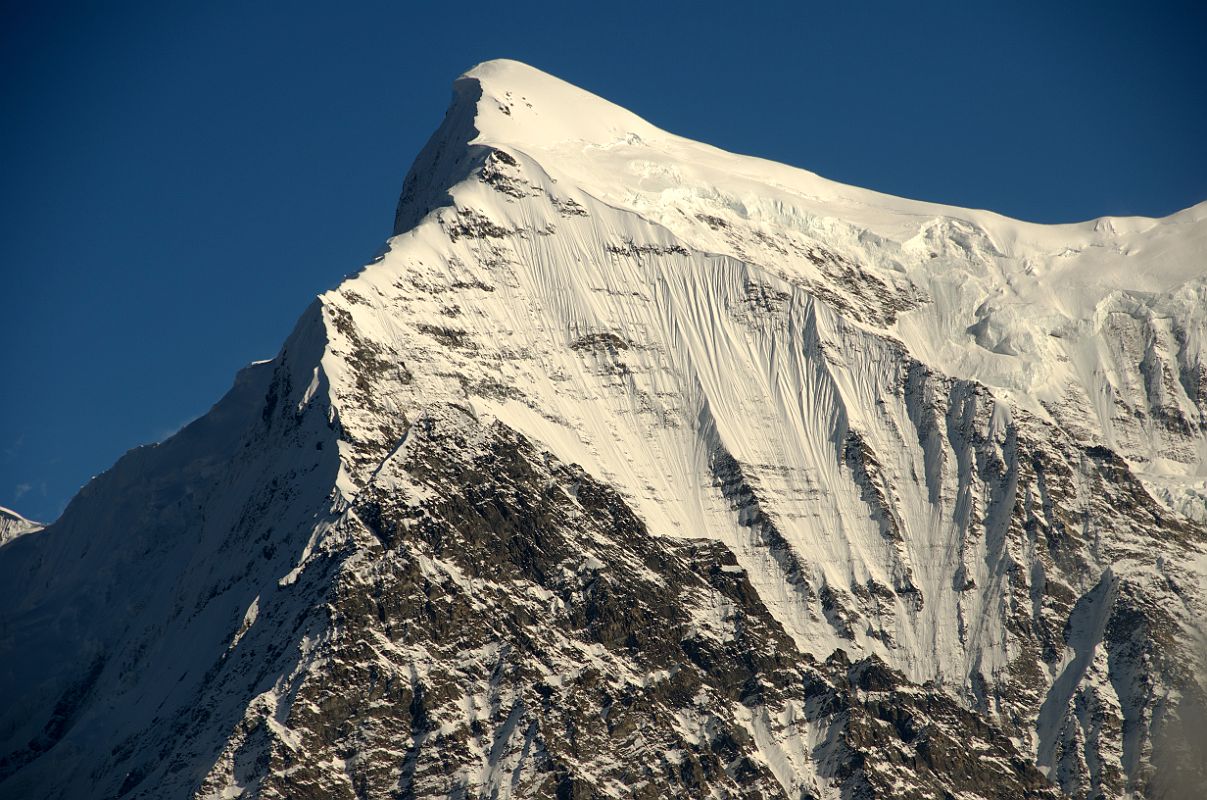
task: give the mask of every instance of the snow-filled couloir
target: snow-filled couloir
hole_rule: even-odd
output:
[[[1055,227],[887,196],[677,137],[606,101],[516,61],[488,61],[457,79],[448,114],[408,174],[385,255],[315,301],[275,360],[250,367],[213,412],[164,444],[134,451],[83,491],[54,526],[0,549],[4,652],[30,647],[29,664],[0,671],[4,689],[23,696],[0,720],[0,795],[245,796],[702,796],[869,797],[1171,796],[1202,776],[1185,733],[1204,707],[1200,621],[1207,608],[1207,203],[1163,219],[1111,218]],[[128,577],[152,570],[156,579],[130,587]]]

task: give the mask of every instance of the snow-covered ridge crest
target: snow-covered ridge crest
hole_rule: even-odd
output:
[[[866,207],[870,218],[900,216],[944,217],[966,221],[991,230],[1003,246],[1009,247],[1019,238],[1026,242],[1080,246],[1143,233],[1159,223],[1194,224],[1207,221],[1207,201],[1160,220],[1146,217],[1104,217],[1073,224],[1045,225],[1014,220],[995,213],[902,198],[829,180],[809,171],[752,156],[735,154],[664,131],[623,107],[533,67],[514,60],[498,59],[479,64],[455,80],[453,110],[473,118],[474,145],[509,145],[536,156],[538,151],[549,157],[583,161],[582,156],[620,148],[648,146],[649,150],[629,150],[621,155],[645,153],[697,164],[702,170],[721,169],[729,176],[723,183],[763,183],[765,189],[854,209]],[[624,170],[602,178],[603,185],[642,176]]]

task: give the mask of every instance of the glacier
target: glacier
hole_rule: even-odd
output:
[[[248,366],[213,410],[164,443],[135,449],[83,489],[56,523],[0,542],[0,797],[1188,797],[1206,782],[1198,731],[1207,719],[1207,357],[1207,202],[1162,219],[1116,217],[1052,226],[884,195],[677,137],[602,99],[516,61],[486,61],[457,79],[447,115],[408,173],[384,254],[309,306],[275,359]]]

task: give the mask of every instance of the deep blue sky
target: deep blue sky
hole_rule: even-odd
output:
[[[395,199],[410,161],[441,119],[453,77],[483,59],[506,56],[526,61],[626,106],[666,129],[731,149],[803,166],[833,179],[912,197],[990,209],[1035,221],[1073,221],[1106,214],[1165,215],[1207,198],[1207,16],[1193,4],[1053,3],[473,3],[60,3],[7,1],[0,10],[0,502],[36,518],[53,519],[80,485],[132,446],[164,437],[218,399],[241,364],[273,355],[309,299],[370,259],[390,230]]]

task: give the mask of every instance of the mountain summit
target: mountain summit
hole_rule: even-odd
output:
[[[1163,219],[1111,218],[1054,227],[883,195],[677,137],[608,102],[516,61],[490,61],[458,78],[448,114],[407,175],[385,255],[310,305],[275,359],[248,366],[213,410],[164,443],[135,449],[83,489],[56,523],[0,545],[0,798],[449,797],[1180,798],[1207,780],[1195,732],[1207,717],[1201,623],[1207,606],[1207,203]]]

